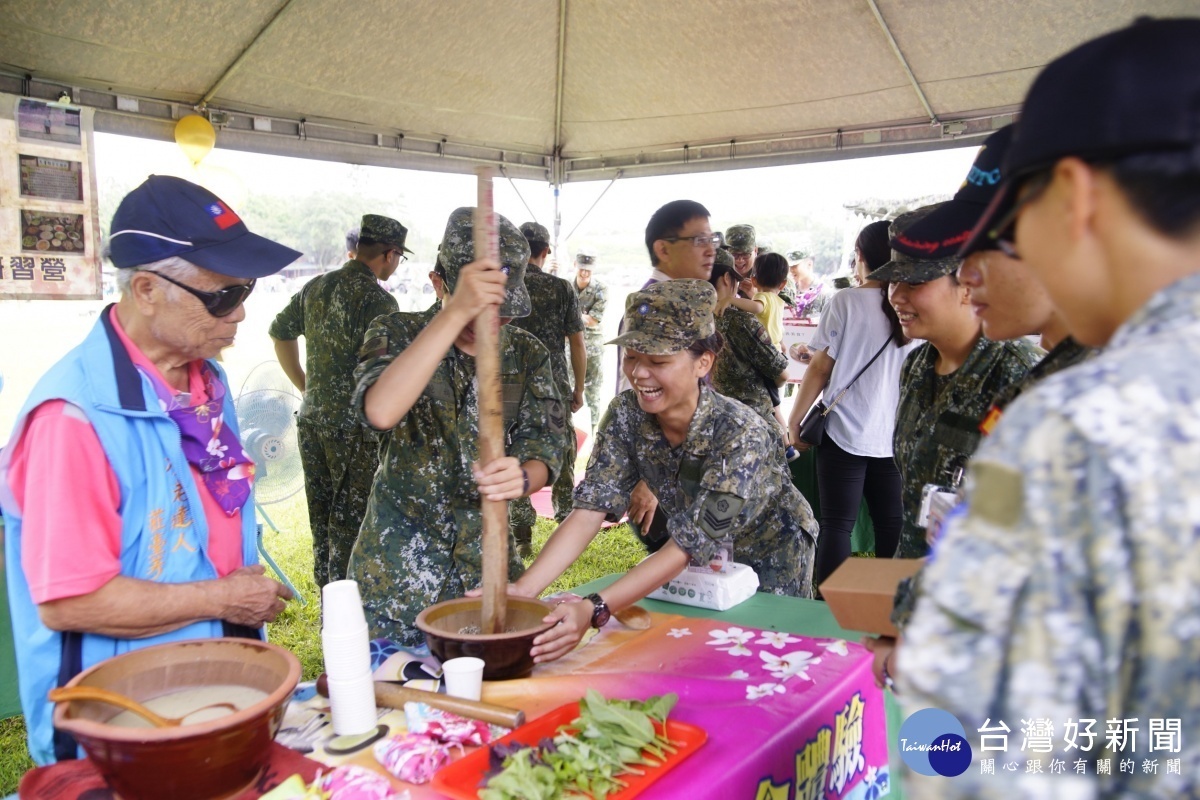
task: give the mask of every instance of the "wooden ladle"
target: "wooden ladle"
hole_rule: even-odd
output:
[[[48,700],[57,703],[78,701],[97,701],[122,708],[140,716],[157,728],[175,727],[180,726],[184,720],[200,711],[215,708],[225,708],[233,712],[240,710],[235,704],[224,702],[213,703],[195,710],[181,718],[169,718],[161,716],[140,703],[126,696],[113,691],[97,687],[78,686],[56,688],[48,691]]]

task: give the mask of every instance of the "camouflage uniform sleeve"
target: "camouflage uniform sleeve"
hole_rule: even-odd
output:
[[[281,341],[291,341],[297,339],[305,334],[304,325],[303,289],[293,295],[286,306],[274,319],[269,329],[269,334],[273,339]]]
[[[521,337],[512,337],[510,346],[519,347],[524,351],[521,357],[525,369],[523,390],[516,421],[509,433],[508,454],[515,457],[522,463],[533,460],[543,462],[549,473],[547,486],[554,482],[562,468],[563,450],[563,430],[571,422],[556,391],[547,350],[531,334]]]
[[[966,513],[949,522],[922,577],[897,664],[906,712],[932,706],[950,711],[964,724],[976,761],[982,759],[979,728],[1005,719],[1017,736],[1019,720],[1039,717],[1061,724],[1072,719],[1099,719],[1122,710],[1106,704],[1106,693],[1124,690],[1109,686],[1087,666],[1104,661],[1106,646],[1118,653],[1133,615],[1113,614],[1120,621],[1114,630],[1097,630],[1093,606],[1121,608],[1133,598],[1121,596],[1123,551],[1118,543],[1120,484],[1107,463],[1050,403],[1023,403],[1020,399],[973,459],[967,485]],[[980,798],[1011,796],[1012,785],[972,764],[953,784],[950,796]],[[1101,746],[1089,753],[1064,750],[1062,738],[1055,736],[1055,751],[1041,757],[1092,760],[1105,754]],[[1106,585],[1096,586],[1094,572]],[[1054,792],[1029,796],[1062,796]]]
[[[699,482],[699,489],[689,506],[668,518],[667,531],[677,544],[699,563],[711,561],[723,548],[731,560],[737,557],[733,547],[737,532],[744,529],[750,521],[760,516],[768,502],[765,493],[755,490],[755,486],[770,469],[766,459],[778,456],[778,447],[765,424],[746,429],[738,438],[736,446],[711,453],[704,463],[704,470]]]
[[[572,287],[564,281],[561,285],[563,298],[564,312],[564,331],[567,336],[584,331],[585,326],[583,322],[577,295]]]
[[[595,298],[589,313],[597,322],[601,322],[605,312],[607,301],[607,287],[602,285],[598,285],[595,294]]]
[[[788,364],[786,356],[771,341],[763,325],[751,314],[737,314],[735,318],[744,334],[741,338],[743,351],[742,356],[755,371],[768,380],[773,380],[786,370]]]
[[[632,390],[613,399],[598,426],[593,447],[583,480],[575,489],[574,507],[606,512],[612,521],[619,519],[628,507],[630,494],[640,478],[632,446],[637,432],[632,422],[638,417],[629,402]]]
[[[366,331],[358,356],[358,364],[354,371],[355,388],[352,397],[351,404],[361,424],[372,427],[365,414],[365,394],[401,351],[410,344],[415,335],[405,329],[401,322],[394,315],[384,315],[374,319]]]

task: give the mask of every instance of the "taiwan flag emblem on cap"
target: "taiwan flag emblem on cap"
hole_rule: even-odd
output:
[[[213,218],[218,227],[223,231],[237,224],[241,221],[235,212],[221,201],[217,200],[207,206],[207,210]]]

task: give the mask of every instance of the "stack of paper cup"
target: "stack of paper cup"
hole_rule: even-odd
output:
[[[372,731],[377,724],[373,679],[370,668],[369,634],[357,584],[351,580],[341,580],[326,585],[323,589],[323,614],[322,643],[335,735],[357,735]]]

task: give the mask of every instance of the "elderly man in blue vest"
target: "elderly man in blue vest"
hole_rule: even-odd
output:
[[[89,335],[40,379],[25,404],[0,462],[0,500],[7,528],[6,565],[22,702],[33,760],[40,764],[77,756],[74,741],[53,729],[47,691],[102,660],[135,649],[176,640],[226,635],[262,637],[262,626],[280,614],[291,591],[265,575],[256,558],[253,495],[254,464],[241,445],[232,398],[223,371],[213,359],[232,342],[256,279],[279,271],[301,254],[250,232],[232,209],[208,191],[178,178],[153,176],[123,199],[113,219],[109,241],[111,262],[118,268],[119,302],[104,309]]]

